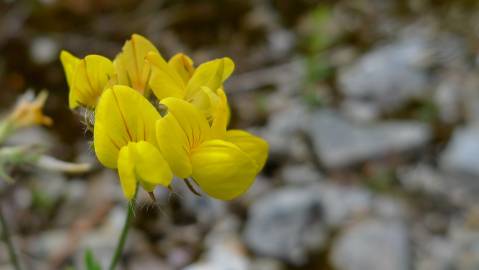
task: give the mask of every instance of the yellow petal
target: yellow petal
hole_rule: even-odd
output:
[[[48,92],[44,90],[37,95],[33,100],[32,92],[28,92],[21,96],[15,107],[11,113],[7,117],[10,122],[14,124],[16,128],[26,127],[33,125],[44,125],[49,126],[54,122],[51,118],[43,114],[43,109],[48,96]]]
[[[212,90],[207,87],[201,87],[199,91],[198,91],[191,97],[190,97],[188,101],[201,111],[205,116],[209,123],[210,121],[211,123],[212,115],[212,111],[213,104],[216,104],[219,98],[218,97]]]
[[[149,40],[142,36],[137,34],[133,34],[130,40],[125,43],[120,54],[117,55],[114,61],[115,69],[116,69],[118,82],[121,84],[130,86],[141,93],[145,92],[148,85],[148,80],[151,72],[149,63],[145,61],[146,55],[150,52],[159,52],[156,48]]]
[[[168,164],[159,151],[153,144],[143,141],[133,144],[129,144],[134,146],[130,148],[130,155],[133,159],[135,166],[135,173],[139,176],[144,187],[148,191],[152,191],[152,187],[159,185],[167,186],[171,183],[173,176],[172,172]]]
[[[77,101],[78,98],[76,97],[75,92],[70,89],[69,94],[69,107],[70,109],[74,109],[78,107],[79,105]]]
[[[191,163],[189,157],[189,147],[188,140],[184,131],[172,113],[168,113],[167,115],[157,121],[156,125],[157,139],[158,145],[161,152],[169,164],[171,169],[175,175],[181,178],[185,178],[190,177],[192,172]]]
[[[63,66],[67,82],[69,86],[71,85],[73,74],[77,65],[80,61],[80,59],[76,57],[72,54],[67,51],[63,50],[62,50],[60,54],[60,59]]]
[[[123,146],[119,152],[118,159],[118,172],[122,189],[125,197],[128,199],[132,199],[136,191],[137,182],[134,169],[134,164],[129,150],[130,146],[126,145],[128,146]]]
[[[220,88],[217,92],[217,97],[216,102],[212,108],[212,122],[211,126],[213,138],[218,138],[223,139],[226,134],[226,130],[229,118],[229,110],[227,98],[224,90]]]
[[[168,109],[168,114],[172,114],[175,118],[185,134],[188,145],[187,146],[188,151],[200,145],[202,142],[211,138],[211,131],[207,121],[203,114],[193,105],[183,100],[176,98],[169,97],[162,100],[162,102]]]
[[[240,148],[244,152],[252,158],[257,163],[258,171],[262,169],[267,159],[269,146],[267,142],[261,138],[253,135],[245,131],[241,130],[230,130],[226,132],[226,136],[225,140],[230,142],[234,144]]]
[[[91,108],[95,107],[99,97],[105,88],[113,73],[113,66],[110,60],[100,55],[88,55],[78,63],[74,73],[70,91],[72,92],[70,98],[76,99],[76,103],[84,105]]]
[[[225,135],[230,116],[230,111],[226,95],[223,89],[219,89],[215,92],[207,87],[201,87],[200,91],[196,93],[190,102],[200,110],[208,121],[211,127],[212,133],[212,138],[223,139]]]
[[[232,143],[220,140],[211,140],[204,143],[192,152],[191,160],[193,167],[193,171],[192,176],[206,194],[218,199],[227,200],[232,199],[244,193],[252,184],[258,171],[256,163],[247,155]]]
[[[168,65],[171,67],[178,73],[185,83],[185,84],[189,81],[192,76],[194,72],[193,62],[191,58],[186,55],[182,53],[179,53],[175,55],[168,61]]]
[[[69,92],[69,107],[72,109],[78,106],[74,93],[71,89],[73,79],[73,75],[75,70],[77,66],[80,61],[81,60],[70,53],[64,50],[62,50],[60,54],[60,59],[62,63],[64,70],[67,82],[68,85],[70,89]]]
[[[222,87],[223,82],[231,75],[234,69],[234,65],[233,61],[229,58],[225,57],[226,58],[217,59],[201,64],[195,71],[192,77],[189,81],[187,85],[186,95],[187,99],[192,96],[204,86],[215,90]]]
[[[117,141],[114,140],[114,135],[108,133],[110,132],[104,123],[96,123],[94,127],[94,149],[97,157],[101,164],[106,167],[111,169],[117,168],[118,151],[120,151],[121,147],[125,145],[125,141],[121,139],[116,139]]]
[[[111,168],[116,168],[116,158],[119,150],[130,142],[146,141],[156,146],[155,123],[161,117],[154,107],[149,102],[146,98],[136,91],[129,87],[119,85],[106,90],[102,95],[99,101],[95,111],[94,145],[96,154],[101,163],[105,166]]]
[[[150,82],[150,86],[154,93],[157,98],[161,100],[167,97],[172,97],[183,98],[185,93],[186,85],[182,78],[173,67],[168,64],[159,53],[149,53],[146,59],[151,63],[152,67],[152,72]]]

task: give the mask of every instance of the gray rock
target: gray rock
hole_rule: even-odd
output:
[[[430,128],[426,125],[422,123],[411,121],[393,121],[380,123],[360,124],[351,123],[333,111],[325,110],[319,110],[313,114],[310,130],[310,135],[313,142],[315,153],[323,164],[327,167],[339,167],[351,165],[355,163],[383,156],[390,153],[403,152],[412,150],[425,145],[429,141],[431,134]]]
[[[63,194],[65,199],[59,207],[57,218],[54,222],[57,226],[68,226],[79,218],[78,217],[93,211],[98,208],[98,205],[103,205],[115,202],[123,202],[125,199],[119,183],[117,172],[109,169],[104,169],[96,173],[89,175],[87,182],[84,177],[75,178],[65,182],[66,184],[65,190]],[[88,201],[84,199],[88,197]]]
[[[457,250],[455,255],[454,262],[455,269],[462,270],[474,270],[479,269],[479,231],[475,228],[469,228],[465,227],[464,228],[465,224],[458,224],[453,226],[451,233],[451,238],[454,244],[457,245]]]
[[[103,167],[99,162],[95,154],[95,152],[92,144],[90,141],[82,140],[75,145],[77,155],[75,158],[74,162],[79,163],[86,163],[91,165],[93,169],[101,168]]]
[[[259,198],[269,193],[275,188],[275,184],[273,180],[270,178],[260,174],[256,178],[253,184],[245,194],[241,196],[238,200],[247,206]]]
[[[409,269],[410,260],[408,242],[408,234],[406,228],[400,223],[392,223],[373,219],[366,220],[354,225],[343,232],[334,244],[331,255],[331,260],[336,269],[347,270],[405,270]]]
[[[354,99],[367,99],[371,100],[375,103],[383,110],[388,111],[392,109],[396,109],[410,99],[424,96],[428,88],[428,77],[424,67],[431,54],[430,48],[426,39],[419,37],[401,39],[395,43],[379,47],[366,54],[353,65],[340,71],[339,76],[340,89],[346,97]]]
[[[79,240],[76,259],[78,266],[82,264],[85,249],[91,249],[100,263],[104,268],[108,265],[113,254],[118,241],[118,237],[121,233],[124,221],[126,217],[126,210],[122,207],[119,206],[112,209],[101,226],[85,235]],[[135,245],[138,245],[141,238],[137,236],[137,232],[132,229],[129,233],[128,239],[125,246],[124,253],[128,253],[132,248],[133,242],[131,240],[136,238]]]
[[[477,70],[469,70],[463,67],[448,70],[442,74],[438,74],[441,79],[434,94],[434,101],[438,110],[440,119],[445,122],[451,124],[457,123],[464,118],[468,124],[477,124],[479,121],[479,94],[477,90],[479,86],[479,79],[477,76]]]
[[[377,105],[370,101],[349,100],[345,100],[341,105],[341,110],[347,118],[359,122],[370,122],[378,119],[380,115],[380,111],[377,107]]]
[[[157,256],[153,254],[150,254],[146,255],[142,254],[138,256],[132,256],[131,258],[131,262],[129,262],[128,269],[131,270],[159,270],[157,269],[166,270],[171,270],[176,269],[170,266],[169,266]]]
[[[184,268],[184,270],[246,270],[250,269],[250,263],[243,246],[236,232],[238,229],[239,221],[231,217],[232,218],[227,218],[217,224],[205,239],[205,243],[207,251],[202,257],[201,261],[193,264]]]
[[[284,270],[285,268],[281,262],[273,259],[263,258],[258,258],[251,263],[251,269],[249,270]]]
[[[308,124],[309,120],[309,114],[305,106],[298,101],[286,105],[287,107],[280,111],[273,113],[269,120],[268,124],[268,128],[273,131],[282,133],[287,135],[295,133],[299,131],[305,130]]]
[[[269,144],[269,160],[283,160],[287,159],[288,161],[303,162],[310,160],[309,150],[307,145],[298,133],[291,134],[281,133],[276,132],[271,130],[265,130],[261,135]]]
[[[206,195],[198,196],[191,192],[188,188],[183,179],[176,179],[171,183],[174,193],[172,195],[168,189],[159,186],[155,191],[155,194],[158,200],[163,204],[167,205],[171,196],[177,196],[181,199],[182,208],[188,213],[196,217],[196,220],[200,225],[211,226],[216,223],[219,219],[225,215],[226,211],[226,204],[219,200],[214,199]],[[200,192],[200,188],[196,187],[196,190]]]
[[[329,226],[334,227],[338,227],[351,220],[356,217],[360,217],[370,212],[373,200],[372,195],[365,189],[355,186],[350,186],[328,183],[322,183],[319,188],[319,192],[314,190],[310,191],[318,196],[322,204],[324,212],[324,222]]]
[[[0,270],[15,270],[11,264],[9,263],[2,264],[4,263],[0,264]]]
[[[307,248],[304,242],[309,234],[317,234],[313,231],[319,232],[320,236],[319,242],[321,242],[323,228],[321,204],[319,198],[316,198],[312,192],[313,188],[284,188],[266,196],[257,202],[252,206],[250,216],[247,222],[244,234],[244,238],[247,245],[255,252],[261,255],[275,257],[296,264],[304,264],[307,259]]]
[[[64,174],[58,172],[48,171],[37,171],[31,177],[34,188],[36,192],[40,192],[45,197],[44,199],[54,202],[61,198],[65,194],[68,189],[68,183],[66,178]]]
[[[212,225],[221,217],[226,213],[226,205],[220,201],[207,196],[198,197],[191,192],[189,192],[187,196],[184,192],[183,203],[185,204],[185,208],[193,212],[196,217],[198,222],[202,224],[207,224]]]
[[[287,165],[281,168],[281,177],[286,183],[293,184],[311,184],[315,183],[319,181],[323,178],[317,169],[311,164],[296,164],[292,165]]]
[[[407,209],[403,201],[397,198],[389,196],[384,195],[380,196],[373,197],[372,204],[372,211],[375,216],[384,219],[382,220],[395,221],[400,221],[405,218],[407,213]]]
[[[450,68],[463,68],[468,65],[469,57],[467,45],[466,36],[461,36],[453,33],[447,32],[439,32],[435,38],[434,43],[434,55],[435,61],[444,66]]]
[[[310,120],[310,115],[304,105],[299,102],[290,102],[292,103],[285,106],[287,107],[279,111],[272,113],[267,126],[262,130],[261,135],[268,141],[270,148],[270,158],[275,159],[280,159],[286,157],[292,160],[303,161],[310,159],[307,155],[308,149],[305,143],[301,140],[300,135],[306,130]]]
[[[460,74],[455,76],[459,77],[456,80],[457,84],[454,94],[458,96],[454,99],[458,99],[460,112],[464,114],[465,119],[467,123],[474,124],[479,123],[479,93],[477,90],[479,86],[479,79],[477,75],[477,70],[466,70],[460,69],[456,72]],[[451,78],[451,84],[456,83]]]
[[[63,247],[66,245],[68,237],[68,230],[64,229],[54,229],[42,232],[34,241],[30,241],[28,248],[28,252],[33,255],[38,257],[43,258],[47,257],[52,251],[58,250],[59,247]]]
[[[410,167],[399,170],[398,177],[401,183],[407,190],[414,191],[424,192],[424,193],[440,195],[445,193],[447,191],[445,179],[444,175],[435,169],[429,166],[425,165],[418,165],[416,166]]]
[[[174,248],[169,248],[168,251],[166,260],[170,266],[174,268],[175,269],[179,269],[183,267],[184,267],[192,262],[194,254],[193,255],[193,249],[192,251],[190,246],[190,248],[186,247],[172,247]],[[160,246],[161,244],[161,240],[159,244]]]
[[[440,159],[442,168],[437,169],[426,165],[420,165],[404,168],[398,171],[398,179],[406,190],[414,192],[421,192],[429,195],[440,196],[449,203],[458,206],[466,207],[478,200],[477,199],[477,194],[479,191],[479,183],[477,180],[477,175],[455,169],[449,168],[444,159]]]
[[[7,265],[10,263],[10,259],[8,255],[8,251],[6,246],[4,245],[0,245],[0,265],[2,268],[4,264]]]
[[[357,213],[367,211],[370,202],[369,196],[365,191],[352,187],[345,187],[328,183],[320,183],[312,185],[297,187],[286,187],[266,195],[254,203],[251,208],[244,233],[245,243],[258,255],[277,258],[299,266],[307,262],[307,251],[321,249],[324,243],[325,233],[334,226],[341,224]]]
[[[456,172],[479,176],[479,167],[477,162],[479,159],[479,126],[472,126],[461,128],[455,130],[451,140],[442,154],[440,158],[440,167],[448,171]]]
[[[58,57],[59,50],[59,44],[54,40],[48,37],[39,37],[35,38],[31,44],[30,51],[31,56],[33,61],[39,64],[47,64],[53,61]]]
[[[460,120],[461,114],[461,103],[462,95],[464,95],[463,82],[464,79],[462,75],[452,73],[454,74],[446,74],[443,79],[438,85],[436,90],[434,94],[434,101],[438,109],[439,117],[443,122],[451,124],[456,122]]]
[[[457,247],[453,242],[448,239],[444,238],[435,237],[427,241],[420,241],[418,250],[419,249],[416,255],[415,264],[415,269],[420,270],[446,270],[455,269],[453,266],[453,261],[457,248]]]
[[[269,43],[270,53],[279,59],[289,54],[294,47],[296,43],[296,36],[290,31],[285,30],[281,29],[282,30],[271,31],[267,37]]]
[[[14,145],[37,145],[42,146],[47,148],[45,149],[51,149],[59,144],[57,139],[49,132],[45,128],[38,126],[33,126],[28,128],[20,129],[15,132],[14,136],[8,138],[5,144]]]

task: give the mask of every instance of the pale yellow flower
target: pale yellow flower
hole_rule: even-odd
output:
[[[35,99],[32,95],[28,93],[21,98],[10,115],[9,114],[8,120],[17,128],[19,128],[34,125],[43,125],[50,126],[53,122],[51,118],[43,114],[43,108],[45,104],[48,94],[45,90],[39,93]]]

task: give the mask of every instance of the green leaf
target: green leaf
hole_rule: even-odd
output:
[[[88,270],[101,270],[101,266],[99,262],[95,259],[93,254],[91,250],[89,249],[87,249],[85,253],[84,260],[85,260],[86,268]]]

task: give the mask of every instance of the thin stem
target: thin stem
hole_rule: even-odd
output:
[[[7,120],[1,120],[0,123],[0,144],[3,144],[6,139],[11,135],[15,129],[14,126],[11,121]]]
[[[0,223],[2,230],[3,234],[3,238],[8,250],[9,255],[11,263],[13,266],[15,270],[20,270],[22,269],[19,262],[13,243],[10,237],[10,231],[2,210],[0,204]]]
[[[127,214],[122,230],[121,234],[112,259],[110,265],[108,269],[110,270],[114,270],[116,267],[121,257],[126,241],[132,218],[134,214],[134,202],[136,197],[136,193],[135,197],[129,202],[127,208],[128,206]]]

